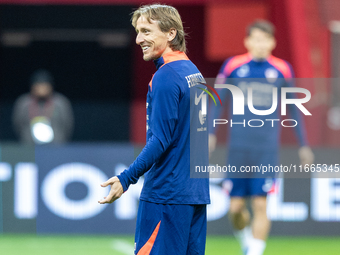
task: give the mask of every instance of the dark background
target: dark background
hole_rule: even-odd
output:
[[[126,44],[119,47],[103,47],[96,41],[54,41],[34,40],[25,47],[14,47],[3,45],[0,49],[0,116],[1,120],[0,129],[0,141],[16,140],[11,121],[12,108],[15,99],[22,94],[28,92],[30,87],[30,75],[39,68],[45,68],[53,74],[55,81],[55,90],[61,93],[71,100],[75,118],[75,129],[72,141],[127,141],[129,137],[129,105],[131,98],[132,57],[133,29],[128,18],[132,10],[132,6],[35,6],[5,5],[0,8],[0,25],[1,31],[27,31],[43,29],[107,29],[121,32],[127,34],[131,39]]]

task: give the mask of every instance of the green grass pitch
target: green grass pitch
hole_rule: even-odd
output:
[[[96,254],[107,255],[124,255],[133,254],[133,246],[134,241],[132,236],[104,236],[100,235],[96,236],[54,235],[41,236],[31,235],[9,235],[5,234],[0,236],[0,253],[4,255],[16,255],[20,254],[29,255],[84,255],[92,255]],[[314,255],[324,254],[331,255],[336,255],[340,254],[340,237],[270,237],[267,243],[267,248],[264,255],[305,255],[303,254]],[[208,236],[207,243],[206,255],[241,255],[238,244],[234,238],[229,236]]]

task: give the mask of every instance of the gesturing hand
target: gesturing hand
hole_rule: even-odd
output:
[[[98,203],[102,204],[111,203],[120,198],[123,193],[123,188],[118,177],[114,176],[105,182],[101,184],[102,187],[106,187],[109,185],[111,185],[111,189],[107,197],[104,197],[104,199],[98,201]]]

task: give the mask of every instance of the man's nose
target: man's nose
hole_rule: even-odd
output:
[[[136,44],[139,45],[144,41],[144,38],[142,34],[140,33],[138,33],[136,37]]]

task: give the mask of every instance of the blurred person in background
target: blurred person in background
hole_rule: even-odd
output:
[[[281,98],[279,92],[281,88],[294,86],[292,69],[289,63],[270,54],[276,45],[274,34],[275,28],[270,22],[263,20],[258,20],[248,26],[244,44],[249,53],[228,58],[223,64],[216,79],[215,84],[231,84],[241,89],[245,97],[245,105],[247,105],[248,89],[252,89],[252,103],[256,110],[268,110],[272,107],[273,88],[278,88],[278,98]],[[235,236],[240,242],[244,255],[262,255],[265,249],[267,237],[269,233],[271,223],[267,216],[267,193],[272,189],[274,174],[263,175],[254,173],[228,173],[227,179],[223,184],[231,196],[229,214]],[[280,117],[277,108],[271,115],[254,115],[246,106],[244,115],[230,115],[234,124],[230,127],[229,142],[229,151],[227,165],[234,166],[239,170],[246,166],[279,166]],[[307,142],[306,133],[300,110],[293,104],[288,104],[289,110],[292,119],[297,120],[298,124],[295,128],[300,145],[299,153],[301,164],[312,164],[314,156]],[[209,140],[210,153],[215,150],[216,144],[215,129],[211,122]],[[228,100],[229,111],[233,107],[229,89],[220,89],[219,93],[222,100]],[[211,116],[215,119],[219,119],[221,111],[221,106],[211,106]],[[251,199],[252,219],[246,205],[247,199]],[[265,123],[260,127],[259,122],[252,123],[255,127],[245,124],[252,119]],[[266,119],[278,120],[274,122],[267,122]],[[286,95],[296,97],[292,92]]]
[[[72,134],[74,122],[73,113],[70,101],[64,96],[59,93],[55,92],[53,87],[54,81],[52,76],[48,70],[39,69],[32,74],[31,79],[31,87],[30,92],[19,97],[14,104],[14,109],[12,119],[16,134],[19,138],[20,142],[28,144],[64,143],[68,141]]]

